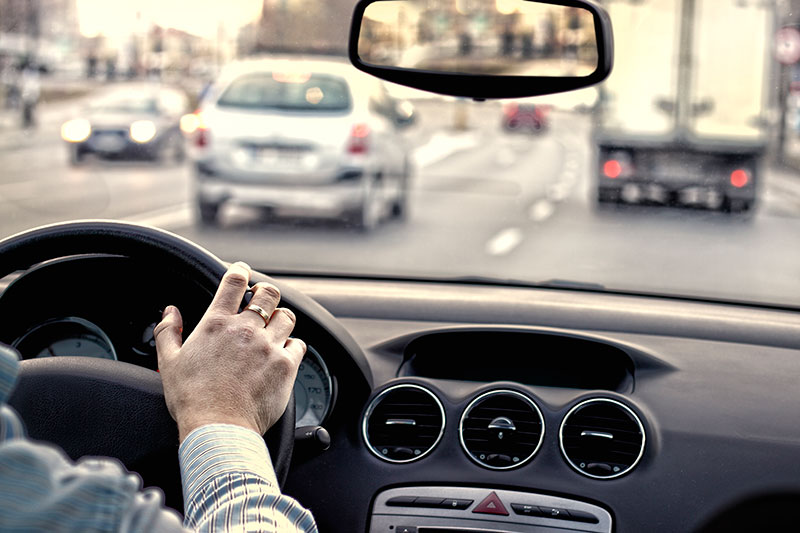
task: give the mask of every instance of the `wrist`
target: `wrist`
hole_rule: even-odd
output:
[[[177,424],[179,436],[179,443],[182,443],[191,432],[204,426],[215,424],[224,424],[238,426],[250,430],[259,435],[262,434],[256,424],[244,417],[225,415],[224,416],[206,415],[207,416],[193,417],[179,420]]]

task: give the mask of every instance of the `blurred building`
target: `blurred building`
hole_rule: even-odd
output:
[[[323,2],[307,2],[299,0],[264,0],[260,18],[253,23],[242,28],[238,37],[238,55],[245,55],[275,52],[301,52],[335,54],[346,54],[350,22],[355,0],[327,0]]]

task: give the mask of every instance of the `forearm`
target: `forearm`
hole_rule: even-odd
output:
[[[281,494],[274,473],[268,451],[262,438],[256,433],[238,426],[215,424],[202,427],[190,433],[181,445],[179,452],[184,493],[185,513],[185,526],[202,531],[316,531],[316,527],[312,515],[294,500]]]

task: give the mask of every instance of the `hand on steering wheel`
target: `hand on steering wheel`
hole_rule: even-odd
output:
[[[247,308],[239,313],[239,308],[248,286],[251,274],[250,268],[245,263],[234,263],[226,272],[211,304],[200,322],[184,343],[182,339],[182,318],[178,309],[172,305],[165,309],[162,320],[154,330],[166,404],[177,424],[181,442],[193,430],[207,424],[224,423],[242,426],[263,435],[281,416],[289,400],[298,368],[306,349],[305,342],[290,337],[296,321],[293,311],[278,307],[281,292],[271,283],[258,283],[252,288],[253,296]]]

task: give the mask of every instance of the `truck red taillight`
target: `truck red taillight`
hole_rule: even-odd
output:
[[[737,188],[741,188],[745,186],[749,183],[750,179],[750,175],[748,171],[744,169],[737,169],[730,173],[730,181],[731,185]]]
[[[356,124],[351,131],[347,147],[347,152],[351,154],[365,154],[369,149],[369,143],[370,129],[368,125],[363,123],[361,124]]]
[[[622,173],[622,164],[617,160],[607,160],[603,165],[603,174],[608,178],[615,179],[619,177]]]

